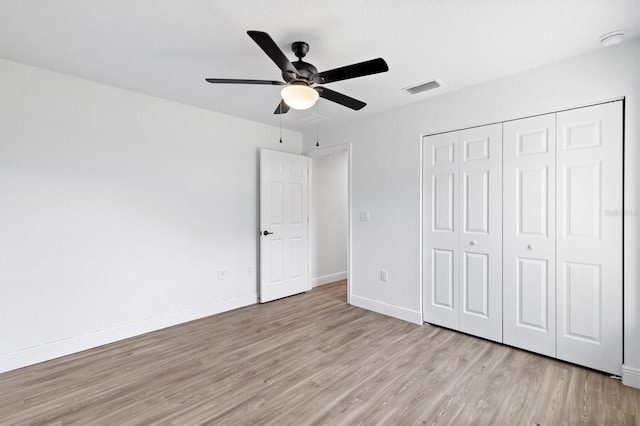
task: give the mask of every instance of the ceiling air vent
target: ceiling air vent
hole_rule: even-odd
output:
[[[441,87],[441,82],[437,80],[431,81],[412,86],[401,89],[404,90],[410,94],[413,95]]]
[[[314,125],[317,123],[321,123],[325,121],[331,120],[331,118],[329,117],[313,113],[310,113],[297,118],[298,121],[308,124],[312,124]]]

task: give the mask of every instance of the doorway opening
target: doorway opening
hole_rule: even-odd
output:
[[[312,287],[343,281],[347,281],[347,304],[350,299],[350,240],[350,145],[344,145],[315,151],[308,154],[310,158],[310,274]]]

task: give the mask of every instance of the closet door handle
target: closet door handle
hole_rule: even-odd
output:
[[[533,244],[529,244],[527,247],[527,249],[531,250],[535,248],[535,245]]]
[[[265,236],[266,236],[274,233],[272,232],[270,232],[266,230],[263,232],[264,237]]]
[[[478,241],[477,243],[477,240],[471,240],[470,243],[470,245],[477,245]]]

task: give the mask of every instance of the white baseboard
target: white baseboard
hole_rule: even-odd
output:
[[[421,325],[423,324],[421,313],[419,312],[377,301],[358,296],[352,294],[350,298],[350,304],[362,308],[413,323]]]
[[[632,366],[622,365],[622,383],[627,386],[638,388],[640,388],[640,368],[630,367]]]
[[[114,328],[95,332],[85,335],[46,344],[7,354],[0,357],[0,373],[20,368],[100,346],[153,331],[220,313],[245,306],[257,303],[257,294],[253,293],[231,299],[220,301],[165,315],[148,319]]]
[[[347,271],[339,272],[338,273],[330,274],[318,277],[312,279],[312,287],[316,287],[322,285],[338,281],[347,279]]]

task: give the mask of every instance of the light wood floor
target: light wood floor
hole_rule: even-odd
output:
[[[344,281],[314,289],[308,293],[265,304],[246,307],[0,375],[0,424],[105,424],[270,424],[274,425],[429,424],[635,424],[640,422],[640,390],[627,387],[606,375],[441,328],[415,325],[347,305]]]

